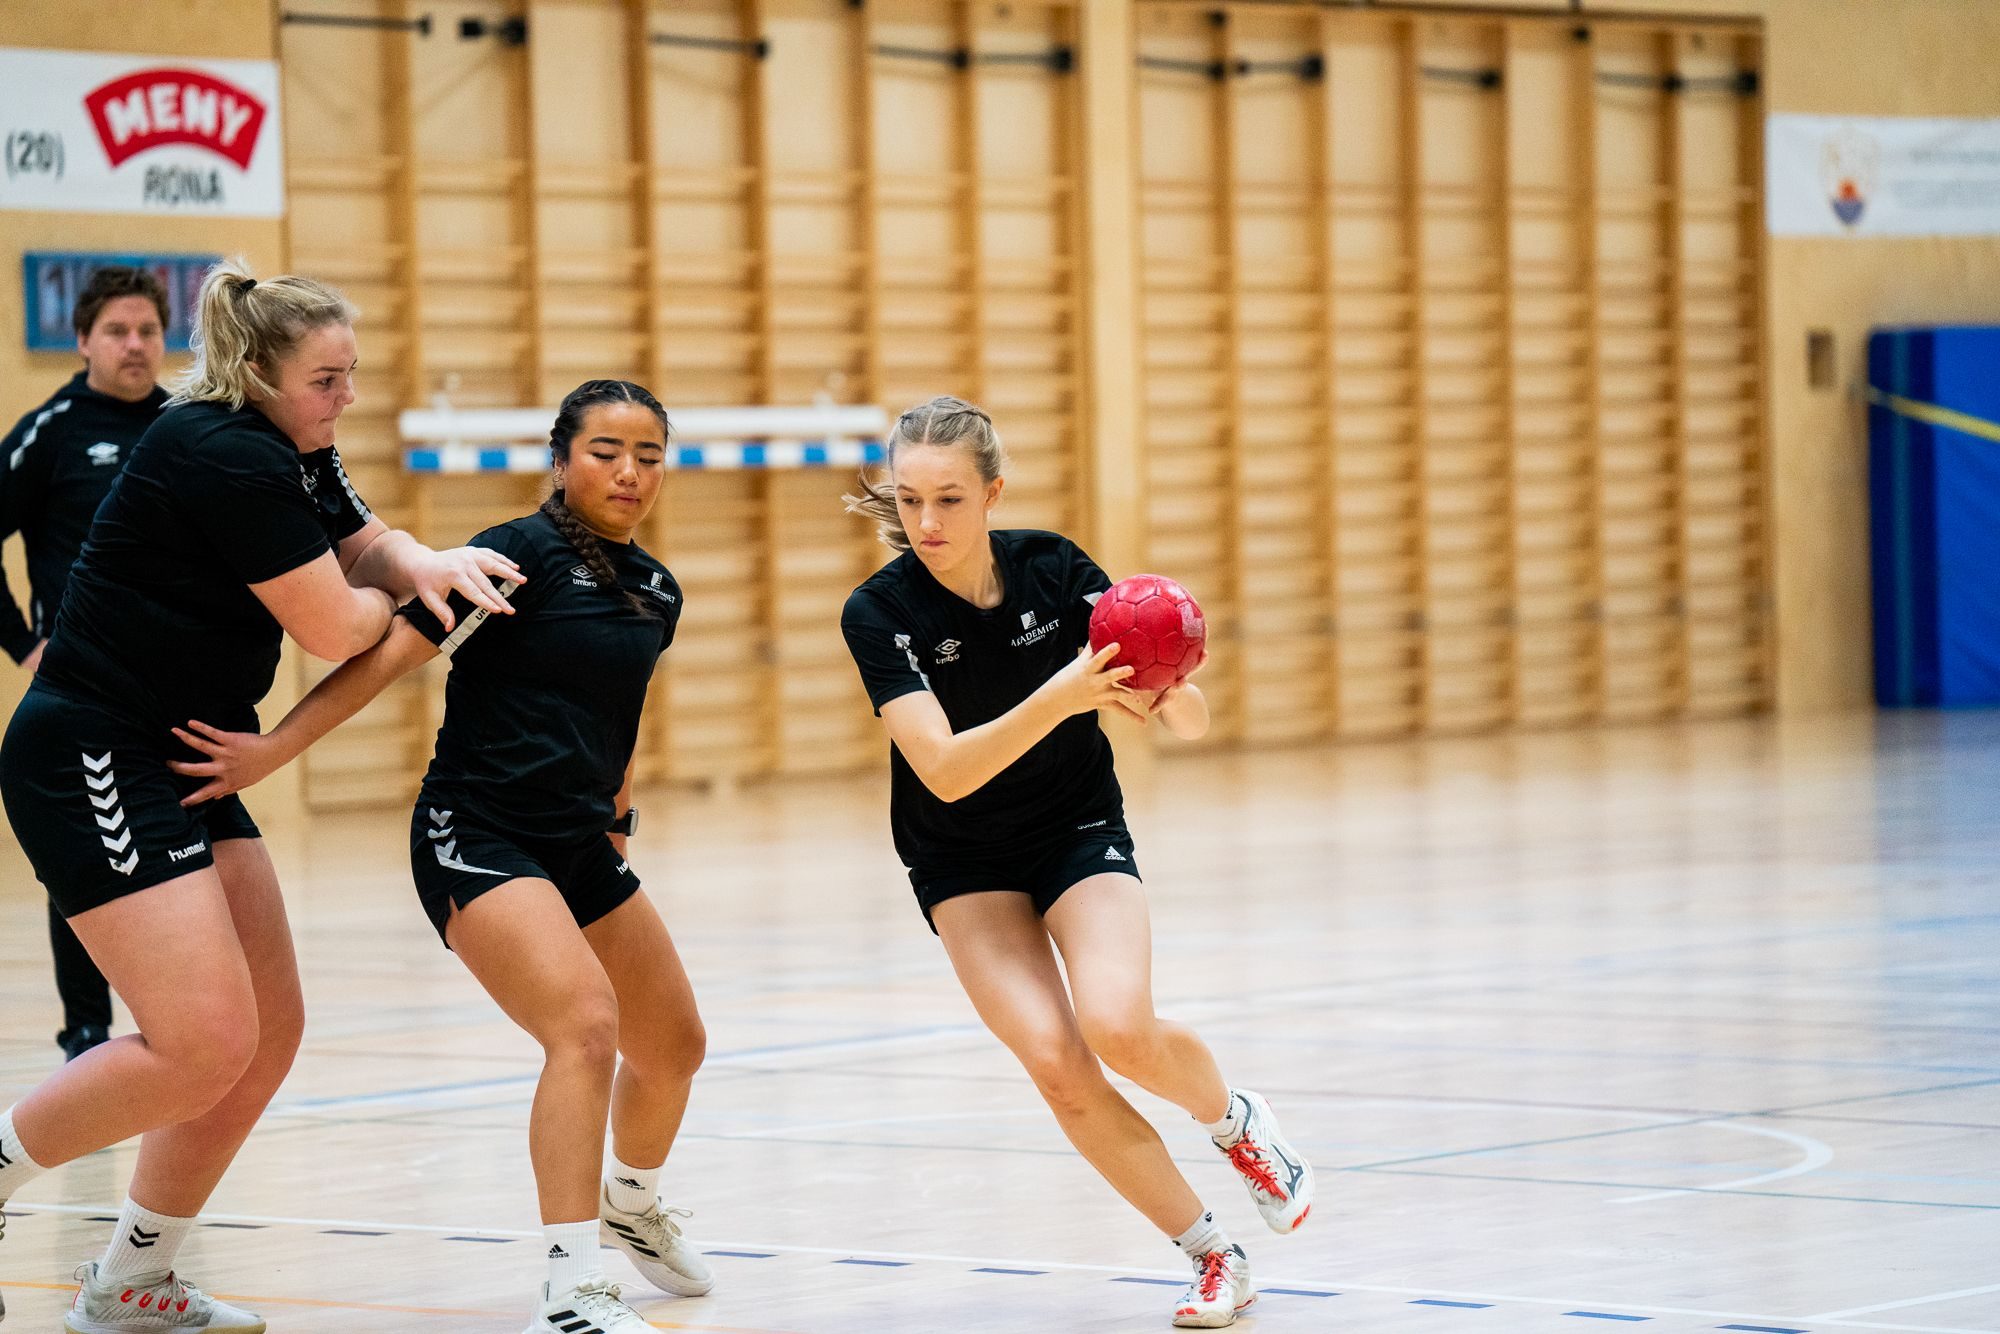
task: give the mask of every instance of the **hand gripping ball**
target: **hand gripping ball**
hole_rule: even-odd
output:
[[[1098,599],[1089,622],[1090,645],[1093,653],[1116,641],[1121,649],[1110,665],[1114,667],[1130,666],[1136,670],[1123,683],[1134,689],[1157,691],[1180,684],[1200,661],[1206,637],[1205,619],[1197,603],[1182,585],[1161,575],[1139,574],[1120,581]]]

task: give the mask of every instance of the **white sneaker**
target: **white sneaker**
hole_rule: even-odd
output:
[[[1242,1129],[1234,1140],[1215,1139],[1217,1145],[1242,1177],[1267,1226],[1282,1235],[1293,1232],[1305,1222],[1313,1204],[1314,1180],[1310,1164],[1283,1138],[1270,1107],[1262,1096],[1246,1090],[1231,1090],[1231,1098]]]
[[[1225,1249],[1212,1252],[1194,1261],[1195,1278],[1176,1308],[1173,1324],[1178,1327],[1201,1328],[1220,1328],[1232,1325],[1239,1314],[1255,1302],[1256,1296],[1250,1280],[1247,1257],[1240,1246],[1233,1245]]]
[[[652,1334],[652,1327],[634,1310],[622,1300],[620,1286],[608,1283],[601,1275],[595,1275],[574,1287],[558,1294],[550,1294],[547,1282],[542,1286],[543,1298],[537,1317],[523,1334]]]
[[[80,1286],[63,1328],[71,1334],[155,1334],[159,1331],[189,1331],[193,1334],[265,1334],[266,1322],[260,1317],[212,1297],[170,1273],[151,1279],[104,1283],[97,1278],[98,1264],[90,1261],[75,1271]]]
[[[671,1217],[691,1217],[690,1210],[662,1210],[657,1201],[643,1213],[630,1213],[612,1206],[607,1195],[601,1197],[601,1239],[625,1253],[645,1280],[663,1292],[686,1297],[705,1296],[714,1286],[714,1274]]]

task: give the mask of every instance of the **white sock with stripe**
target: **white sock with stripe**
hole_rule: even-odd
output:
[[[11,1198],[18,1189],[46,1169],[29,1155],[21,1143],[13,1125],[13,1109],[9,1108],[7,1112],[0,1115],[0,1204]]]
[[[135,1279],[157,1277],[173,1269],[177,1253],[196,1220],[154,1213],[128,1197],[120,1216],[110,1245],[99,1264],[99,1280],[106,1283],[129,1282]]]
[[[633,1167],[612,1155],[604,1179],[606,1200],[612,1208],[631,1214],[641,1214],[657,1204],[657,1185],[661,1167],[646,1169]]]
[[[602,1267],[599,1255],[599,1219],[593,1218],[587,1221],[543,1225],[548,1265],[549,1297],[553,1299],[593,1277],[601,1277]]]

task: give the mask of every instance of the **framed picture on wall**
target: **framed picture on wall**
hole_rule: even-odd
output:
[[[167,291],[169,314],[165,343],[169,352],[188,349],[192,313],[203,276],[221,257],[215,254],[30,251],[23,255],[23,303],[26,347],[32,351],[73,351],[76,344],[71,315],[78,296],[96,270],[107,265],[123,265],[150,270]]]

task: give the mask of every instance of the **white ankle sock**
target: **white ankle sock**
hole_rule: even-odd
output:
[[[547,1249],[549,1284],[548,1292],[551,1299],[577,1286],[587,1279],[601,1274],[602,1267],[599,1255],[599,1221],[594,1218],[587,1221],[542,1225]]]
[[[1188,1230],[1173,1240],[1175,1245],[1192,1260],[1228,1247],[1229,1242],[1225,1232],[1211,1211],[1205,1211]]]
[[[173,1269],[177,1253],[196,1220],[153,1213],[128,1197],[117,1223],[112,1240],[99,1265],[98,1273],[101,1281],[109,1282],[161,1275]]]
[[[1221,1120],[1211,1123],[1205,1123],[1203,1127],[1217,1143],[1230,1144],[1242,1134],[1249,1105],[1237,1097],[1235,1091],[1231,1088],[1227,1112]]]
[[[13,1111],[11,1107],[4,1114],[0,1114],[0,1204],[12,1198],[23,1185],[46,1169],[33,1160],[22,1145],[13,1125]]]
[[[657,1184],[661,1168],[642,1169],[630,1166],[613,1155],[604,1177],[606,1199],[613,1208],[632,1214],[642,1214],[657,1203]]]

